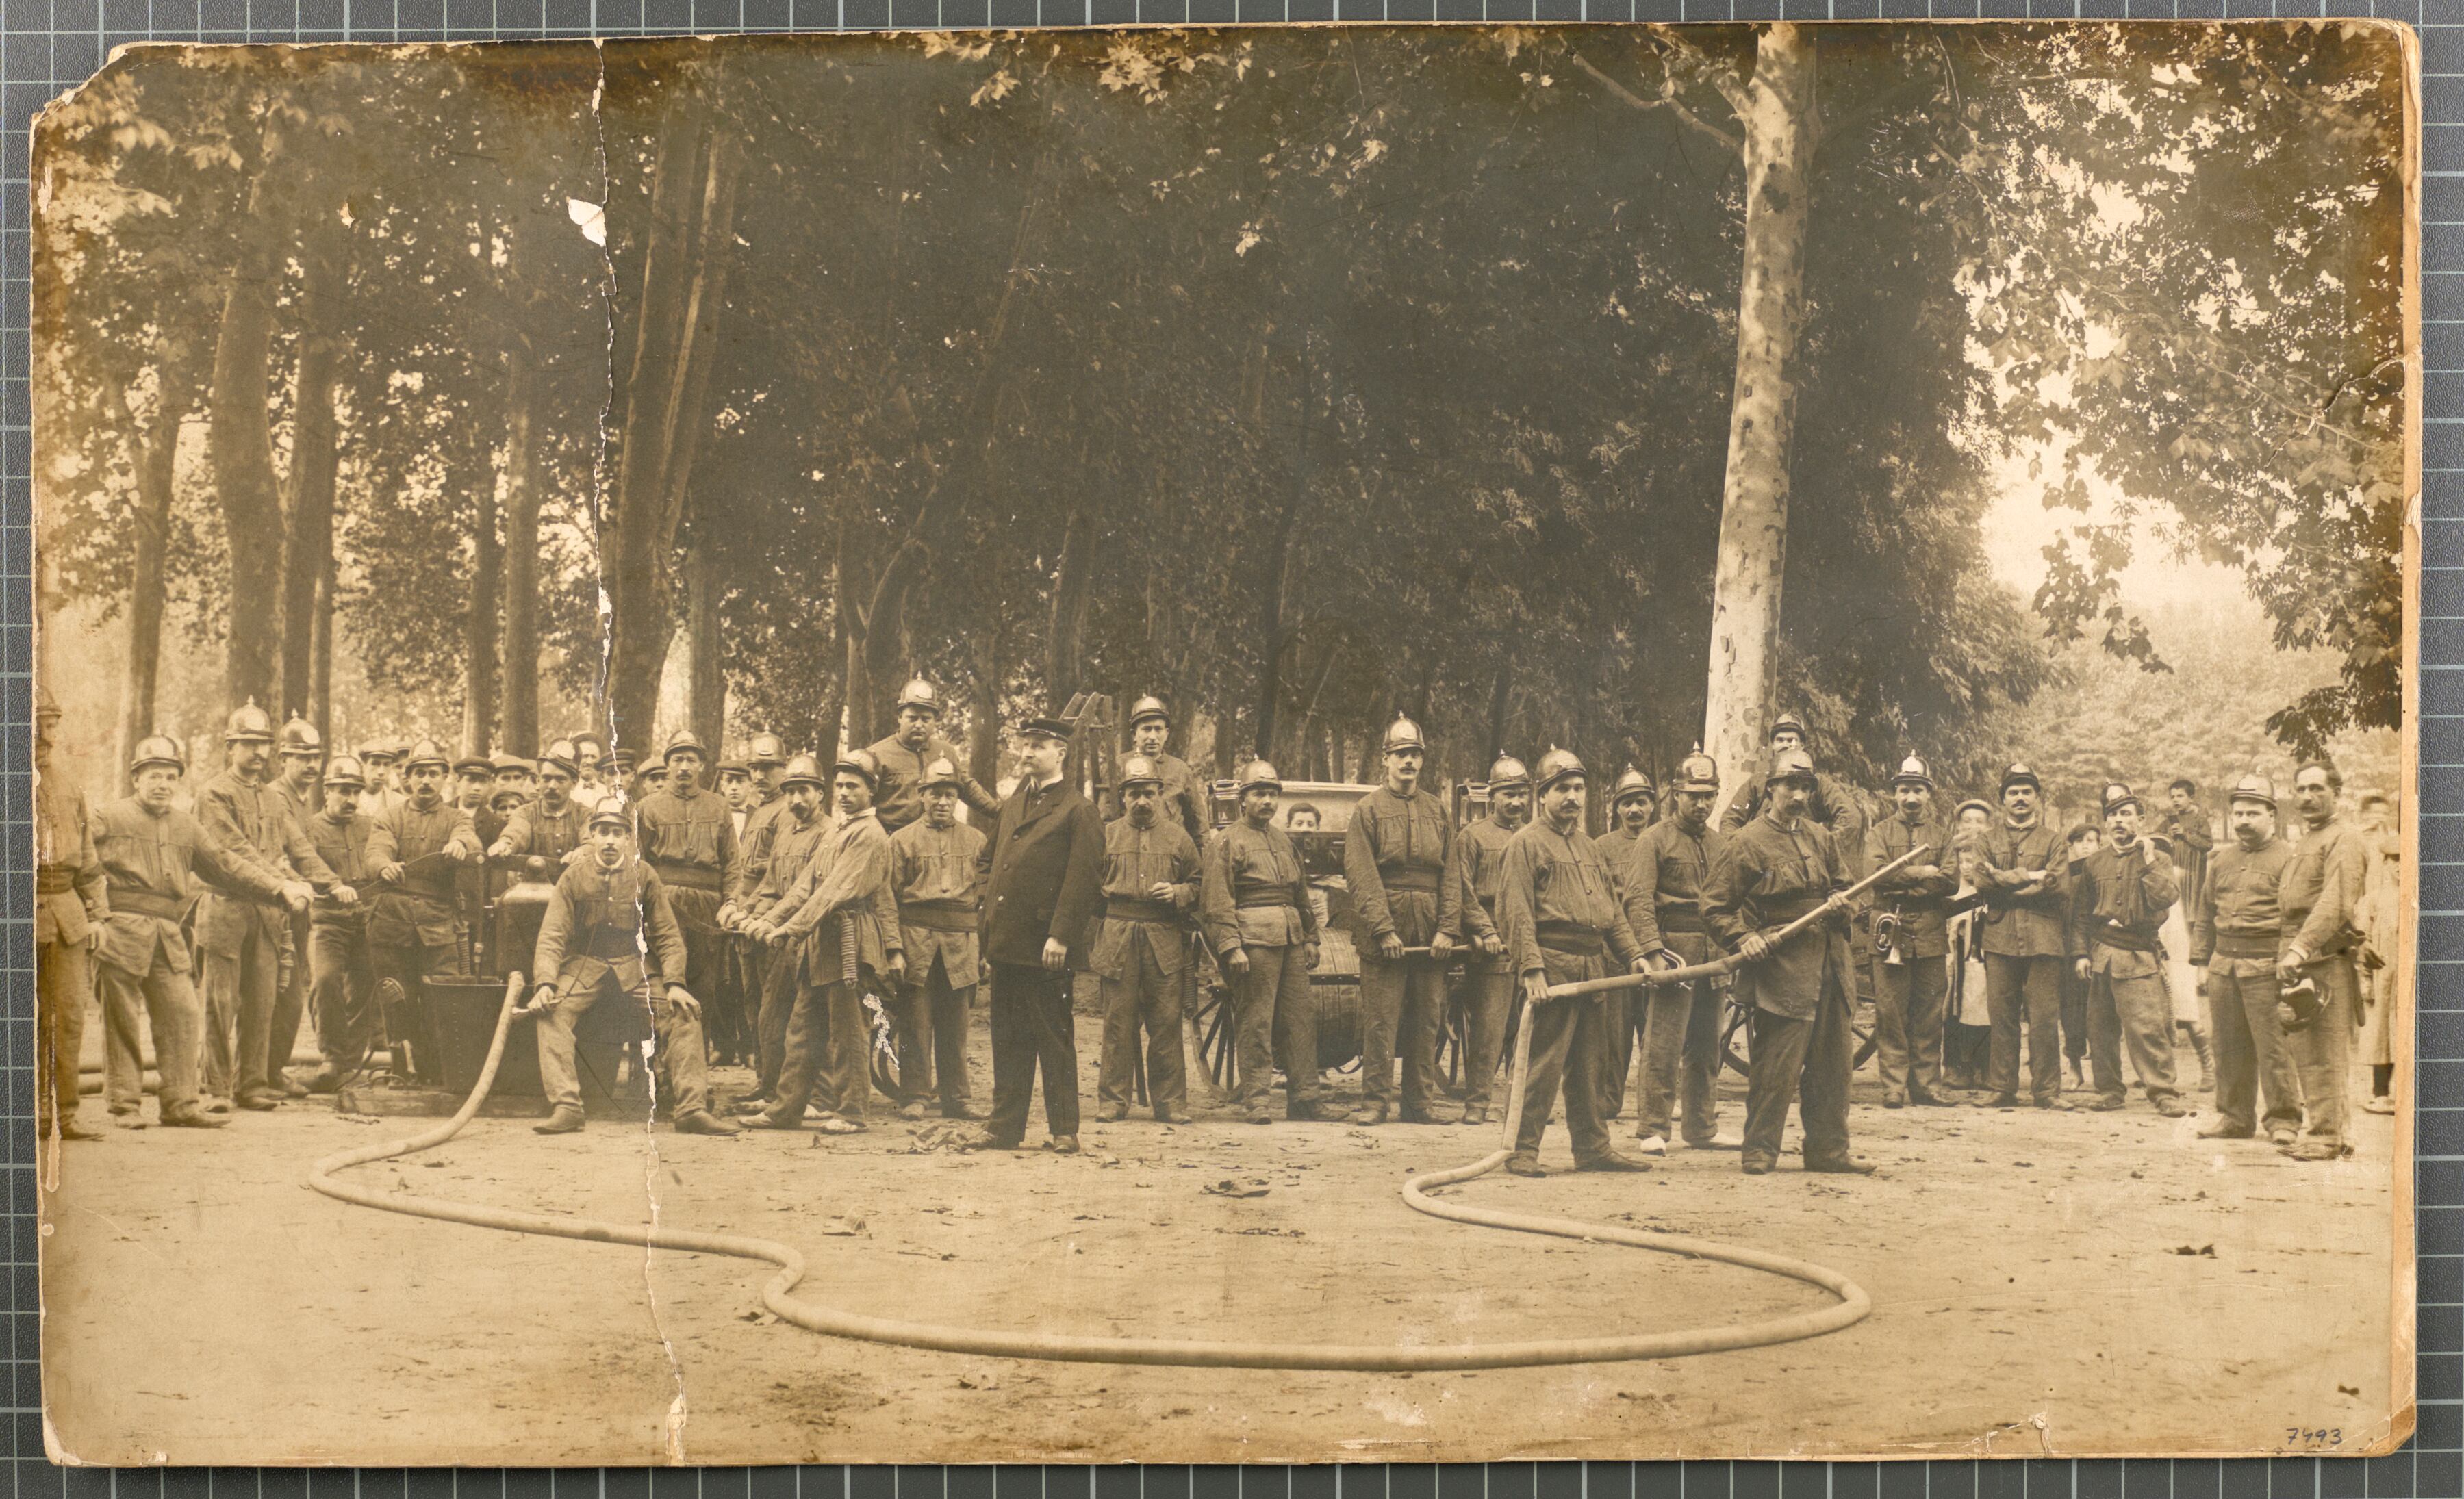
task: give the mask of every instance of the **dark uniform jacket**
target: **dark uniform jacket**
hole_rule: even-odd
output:
[[[1353,903],[1355,938],[1364,957],[1374,958],[1382,937],[1395,934],[1406,946],[1426,945],[1437,932],[1458,930],[1457,892],[1444,878],[1455,832],[1441,802],[1427,791],[1416,789],[1409,798],[1397,796],[1381,785],[1354,805],[1344,841],[1344,870]]]
[[[2025,830],[2004,824],[1988,831],[1983,838],[1979,882],[1985,897],[1983,953],[2013,957],[2064,957],[2066,950],[2065,923],[2071,912],[2071,898],[2062,874],[2068,862],[2064,842],[2041,817]],[[2040,869],[2048,873],[2041,886],[2034,886],[2021,876]]]
[[[273,786],[252,782],[228,770],[208,782],[196,797],[195,815],[207,837],[236,856],[258,863],[278,884],[297,877],[322,893],[338,880],[316,852],[294,815],[290,795]],[[198,923],[198,942],[210,953],[236,955],[253,923],[262,928],[276,943],[291,918],[278,900],[215,894],[204,901]]]
[[[992,963],[1026,967],[1040,966],[1045,940],[1056,940],[1067,946],[1069,967],[1083,970],[1089,964],[1087,943],[1089,925],[1099,907],[1104,844],[1103,827],[1094,808],[1066,776],[1049,786],[1036,789],[1022,781],[1000,809],[995,831],[979,861],[986,880],[982,955]]]
[[[1498,913],[1507,848],[1520,827],[1507,827],[1493,813],[1463,827],[1452,841],[1449,878],[1455,887],[1453,908],[1457,914],[1457,925],[1449,935],[1466,944],[1491,935],[1504,940]]]
[[[1561,834],[1543,816],[1519,829],[1508,842],[1501,874],[1499,913],[1509,958],[1517,973],[1542,972],[1551,977],[1598,976],[1607,954],[1628,968],[1642,952],[1628,923],[1616,881],[1594,841],[1584,833]]]
[[[1805,803],[1805,815],[1823,828],[1841,849],[1861,849],[1868,820],[1861,798],[1848,786],[1827,772],[1816,772],[1816,785]],[[1761,815],[1766,799],[1766,785],[1758,780],[1729,804],[1720,816],[1718,830],[1726,835],[1739,831]]]
[[[1700,838],[1686,832],[1680,819],[1672,816],[1646,829],[1631,847],[1623,880],[1623,897],[1630,925],[1645,953],[1663,948],[1698,947],[1707,937],[1701,898],[1711,868],[1728,836],[1707,825]],[[1694,940],[1670,944],[1670,934]],[[1690,961],[1700,961],[1700,953],[1680,953]]]
[[[343,884],[351,885],[359,899],[348,906],[321,897],[311,907],[312,924],[346,927],[355,931],[364,931],[370,902],[379,888],[367,854],[373,820],[363,812],[341,820],[320,811],[308,819],[304,832],[320,858]]]
[[[2286,947],[2298,944],[2310,960],[2347,950],[2360,940],[2355,909],[2364,893],[2368,868],[2367,837],[2350,823],[2338,819],[2305,833],[2299,842],[2279,886],[2282,930]]]
[[[1316,942],[1320,938],[1315,909],[1295,845],[1285,829],[1271,825],[1260,830],[1243,819],[1226,826],[1210,839],[1201,858],[1200,915],[1205,941],[1220,956],[1246,946],[1287,946]]]
[[[1207,829],[1208,810],[1206,788],[1187,762],[1167,752],[1151,756],[1160,782],[1159,800],[1163,820],[1177,822],[1195,844],[1202,841]],[[1120,795],[1117,766],[1113,787],[1107,796],[1106,816],[1111,820],[1126,815],[1126,806]]]
[[[2213,856],[2206,883],[2196,896],[2189,923],[2191,964],[2205,966],[2217,956],[2272,963],[2277,958],[2281,935],[2280,883],[2293,858],[2292,846],[2273,835],[2256,849],[2245,849],[2236,838]]]
[[[197,898],[199,881],[242,899],[279,899],[279,880],[259,862],[227,851],[209,840],[194,815],[175,808],[156,815],[132,795],[104,806],[93,824],[96,851],[108,883],[110,907],[99,956],[104,962],[140,978],[149,973],[158,954],[167,967],[186,974],[193,970],[193,960],[182,924]]]
[[[2211,867],[2216,843],[2206,809],[2196,804],[2178,814],[2167,808],[2151,831],[2164,836],[2171,842],[2170,855],[2187,910],[2195,908]]]
[[[2072,896],[2070,951],[2078,956],[2093,956],[2093,945],[2152,955],[2160,951],[2165,914],[2179,899],[2179,884],[2169,859],[2143,838],[2125,850],[2104,845],[2082,860]]]
[[[817,812],[810,823],[799,824],[790,813],[772,831],[772,841],[761,882],[744,901],[745,914],[781,922],[795,909],[784,905],[784,899],[834,825],[831,818]]]
[[[35,872],[34,936],[37,946],[55,942],[80,946],[88,941],[90,923],[103,923],[109,919],[108,880],[99,858],[84,795],[56,772],[42,771],[34,797]]]
[[[940,830],[919,817],[891,836],[891,881],[908,958],[910,983],[925,982],[936,958],[952,989],[967,988],[979,981],[979,939],[982,917],[982,877],[979,861],[987,841],[981,829],[957,820]]]
[[[1197,900],[1200,876],[1198,850],[1184,828],[1159,809],[1154,824],[1141,830],[1127,815],[1106,824],[1102,923],[1092,951],[1092,968],[1101,978],[1133,980],[1139,972],[1136,944],[1142,937],[1160,973],[1176,978],[1187,968],[1186,929]],[[1172,887],[1170,898],[1158,900],[1148,893],[1158,883]]]
[[[738,857],[735,878],[726,894],[729,901],[740,906],[744,904],[762,885],[775,840],[793,821],[784,793],[775,794],[746,814],[738,830]]]
[[[851,972],[888,973],[891,954],[903,954],[895,899],[891,887],[890,839],[870,809],[833,822],[813,847],[804,866],[781,902],[781,930],[796,938],[810,937],[803,950],[811,983],[846,982]]]
[[[1872,887],[1875,913],[1896,911],[1901,919],[1894,948],[1906,960],[1940,960],[1948,954],[1947,903],[1959,887],[1949,827],[1928,813],[1913,827],[1895,813],[1873,826],[1866,836],[1865,863],[1859,876],[1868,875],[1922,845],[1930,851],[1881,880]],[[1923,878],[1910,871],[1930,866],[1940,873]]]
[[[1829,833],[1804,816],[1791,829],[1765,815],[1729,836],[1714,858],[1703,898],[1705,921],[1719,945],[1733,954],[1749,932],[1769,937],[1852,882]],[[1847,914],[1810,923],[1750,967],[1753,997],[1758,1008],[1793,1019],[1813,1019],[1829,984],[1852,993]]]
[[[534,960],[535,983],[556,985],[561,994],[589,989],[610,974],[627,992],[640,992],[681,980],[687,968],[683,937],[662,880],[637,857],[614,871],[605,870],[593,857],[565,867],[556,880],[538,936]],[[640,952],[647,945],[652,962],[646,973]]]
[[[880,769],[873,808],[886,829],[892,834],[923,815],[923,798],[919,781],[925,767],[937,758],[946,758],[957,769],[959,800],[977,814],[990,817],[1001,810],[1001,802],[966,772],[967,757],[937,732],[929,735],[921,750],[910,750],[893,733],[869,747]]]
[[[732,812],[721,795],[697,787],[689,798],[664,788],[641,799],[638,815],[642,859],[660,874],[681,924],[708,931],[715,930],[716,910],[737,875],[738,850]]]
[[[454,903],[458,861],[481,849],[469,812],[443,801],[425,813],[407,799],[373,819],[365,853],[372,869],[399,862],[407,870],[401,881],[380,885],[369,914],[370,942],[386,946],[450,946],[455,942]]]
[[[532,799],[515,812],[506,822],[502,834],[515,858],[540,857],[548,861],[551,880],[567,856],[587,842],[587,819],[583,803],[569,796],[561,812],[549,813],[541,799]]]

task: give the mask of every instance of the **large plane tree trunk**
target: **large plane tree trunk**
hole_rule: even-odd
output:
[[[340,214],[327,209],[299,243],[303,276],[298,298],[299,336],[295,369],[290,468],[288,542],[282,556],[281,713],[306,712],[312,698],[319,585],[332,556],[341,434],[333,403],[341,363],[340,328],[344,299],[349,244]]]
[[[269,377],[275,287],[280,269],[266,206],[274,152],[259,163],[242,222],[235,260],[228,277],[211,377],[209,442],[216,491],[224,521],[229,567],[226,691],[232,707],[248,700],[269,707],[275,696],[280,628],[278,610],[241,603],[279,599],[285,519],[274,461],[269,406]]]
[[[117,764],[125,765],[138,741],[155,731],[157,689],[167,583],[166,573],[167,546],[176,478],[177,451],[195,390],[187,345],[167,342],[156,362],[156,398],[153,417],[142,429],[135,467],[137,497],[129,613],[129,663],[121,698]],[[141,430],[132,418],[128,430]]]
[[[528,347],[517,337],[508,351],[504,516],[505,553],[503,616],[503,743],[511,753],[530,758],[539,751],[539,532],[542,495],[536,482],[533,439],[536,372]]]
[[[1760,760],[1775,685],[1795,389],[1793,364],[1804,310],[1804,252],[1808,220],[1808,166],[1815,138],[1814,41],[1800,27],[1782,22],[1760,33],[1755,69],[1735,98],[1743,134],[1746,198],[1743,271],[1735,377],[1711,628],[1705,745],[1724,769],[1723,804],[1735,796]]]

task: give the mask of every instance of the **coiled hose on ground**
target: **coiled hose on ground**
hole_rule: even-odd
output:
[[[1475,1179],[1506,1162],[1511,1148],[1502,1148],[1467,1164],[1413,1175],[1401,1186],[1403,1202],[1418,1212],[1458,1223],[1641,1249],[1726,1263],[1802,1281],[1838,1297],[1835,1305],[1756,1321],[1651,1334],[1434,1346],[1353,1345],[1065,1336],[960,1327],[869,1316],[798,1298],[792,1293],[807,1273],[803,1256],[785,1244],[749,1236],[517,1211],[419,1195],[377,1191],[338,1179],[357,1165],[417,1154],[451,1141],[474,1117],[492,1088],[520,995],[522,977],[511,977],[486,1060],[471,1095],[452,1118],[424,1133],[327,1155],[309,1170],[307,1184],[326,1196],[362,1206],[506,1231],[754,1259],[778,1268],[761,1291],[762,1305],[781,1320],[826,1336],[972,1355],[1100,1363],[1365,1372],[1454,1371],[1661,1358],[1770,1345],[1837,1332],[1866,1317],[1873,1304],[1861,1287],[1831,1269],[1782,1255],[1683,1235],[1455,1204],[1431,1193]],[[1733,965],[1726,960],[1638,976],[1551,989],[1552,1001],[1613,987],[1674,983],[1728,971]],[[1526,1001],[1510,1079],[1504,1139],[1511,1146],[1523,1108],[1532,1014]]]

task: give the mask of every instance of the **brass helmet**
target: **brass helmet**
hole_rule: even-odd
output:
[[[1621,806],[1630,799],[1637,798],[1651,799],[1655,794],[1655,786],[1649,776],[1639,769],[1630,765],[1619,776],[1613,789],[1612,807]]]
[[[787,758],[782,741],[777,734],[762,732],[752,735],[746,763],[753,768],[785,765]]]
[[[781,783],[782,788],[803,784],[821,787],[826,784],[817,758],[810,753],[798,753],[787,760]]]
[[[1922,756],[1910,755],[1904,758],[1899,770],[1890,780],[1894,788],[1903,784],[1919,784],[1930,790],[1935,785],[1928,763]]]
[[[944,710],[940,696],[932,683],[920,676],[910,680],[901,690],[895,702],[895,708],[918,707],[938,715]]]
[[[1491,765],[1487,783],[1492,793],[1499,790],[1517,787],[1528,789],[1531,786],[1531,773],[1522,761],[1508,755],[1500,755]]]
[[[1158,696],[1147,695],[1137,699],[1132,708],[1128,723],[1133,728],[1149,720],[1160,720],[1169,723],[1170,715],[1167,706]]]
[[[1536,770],[1536,791],[1544,793],[1559,781],[1571,776],[1587,776],[1588,772],[1581,760],[1573,751],[1562,749],[1552,749],[1542,756]]]
[[[177,741],[167,736],[155,734],[143,737],[134,748],[129,768],[132,772],[151,765],[166,764],[185,775],[185,757]]]
[[[707,762],[710,758],[709,751],[703,740],[695,733],[689,729],[681,729],[671,736],[662,754],[662,762],[671,759],[680,752],[693,752]]]
[[[276,738],[277,752],[284,755],[308,755],[322,756],[324,750],[322,739],[314,726],[296,714],[283,725]]]
[[[869,787],[878,789],[881,770],[877,758],[868,750],[857,749],[847,751],[835,761],[834,771],[849,771],[864,779]]]
[[[1386,730],[1382,747],[1384,753],[1407,750],[1426,750],[1419,726],[1408,716],[1397,716]]]
[[[1143,784],[1160,787],[1162,777],[1154,761],[1143,755],[1132,754],[1122,761],[1119,785],[1125,791],[1131,786]]]
[[[1801,742],[1810,738],[1803,720],[1793,713],[1785,713],[1777,717],[1771,726],[1769,737],[1774,739],[1783,731],[1795,733]]]
[[[1721,784],[1716,761],[1698,747],[1680,763],[1673,789],[1685,792],[1718,793]]]
[[[625,797],[620,794],[611,794],[599,800],[593,808],[587,825],[594,830],[603,825],[612,823],[630,829],[633,822],[632,815]]]
[[[1252,789],[1270,789],[1280,793],[1284,786],[1273,765],[1263,759],[1252,759],[1243,769],[1236,789],[1243,793]]]
[[[247,742],[272,744],[275,737],[274,726],[270,716],[250,698],[239,707],[232,710],[229,717],[223,738],[226,744]]]
[[[2234,801],[2255,801],[2262,803],[2274,811],[2278,806],[2273,782],[2264,775],[2254,772],[2237,780],[2229,793],[2228,803]]]
[[[440,769],[450,769],[450,762],[442,746],[432,738],[422,738],[410,746],[403,761],[405,771],[431,764]]]
[[[1776,752],[1766,775],[1767,784],[1792,779],[1804,781],[1810,784],[1815,782],[1816,774],[1812,757],[1801,750],[1793,749]]]
[[[541,770],[551,766],[561,769],[568,777],[579,778],[580,767],[578,749],[570,739],[558,739],[551,742],[541,759]]]
[[[919,789],[929,789],[940,786],[959,787],[962,782],[961,773],[956,764],[946,756],[937,756],[924,768],[918,782]]]
[[[341,788],[364,790],[365,779],[362,763],[358,757],[345,753],[334,756],[326,766],[322,778],[322,784],[326,789]]]

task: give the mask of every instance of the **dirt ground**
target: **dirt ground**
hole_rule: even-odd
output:
[[[554,1464],[1018,1461],[1278,1461],[2357,1450],[2385,1433],[2389,1403],[2390,1120],[2360,1115],[2357,1158],[2331,1165],[2291,1163],[2258,1142],[2204,1142],[2139,1101],[2121,1114],[1882,1109],[1867,1073],[1851,1125],[1880,1177],[1741,1176],[1734,1151],[1678,1151],[1646,1176],[1573,1175],[1561,1124],[1549,1132],[1543,1182],[1493,1175],[1452,1190],[1463,1201],[1690,1233],[1815,1260],[1866,1288],[1874,1314],[1840,1334],[1774,1347],[1658,1362],[1404,1377],[1142,1368],[965,1358],[825,1338],[760,1311],[761,1264],[502,1233],[345,1206],[301,1184],[316,1158],[429,1122],[339,1115],[326,1099],[239,1119],[220,1134],[150,1129],[64,1148],[45,1240],[45,1393],[58,1446],[87,1463]],[[1092,1122],[1094,1022],[1080,1018],[1085,1156],[919,1151],[919,1125],[879,1119],[871,1134],[684,1138],[616,1119],[544,1141],[518,1119],[484,1118],[438,1151],[360,1171],[381,1186],[527,1209],[662,1222],[784,1239],[809,1259],[803,1297],[871,1314],[1021,1330],[1360,1342],[1468,1342],[1694,1327],[1823,1305],[1813,1287],[1711,1262],[1442,1223],[1401,1205],[1402,1178],[1494,1149],[1493,1128],[1239,1123],[1213,1110],[1189,1126]],[[1227,1199],[1205,1186],[1263,1181],[1265,1196]],[[974,1064],[990,1097],[981,1014]]]

